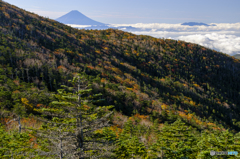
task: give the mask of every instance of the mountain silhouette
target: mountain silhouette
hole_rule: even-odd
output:
[[[202,26],[200,25],[209,26],[216,26],[214,25],[209,25],[204,23],[192,22],[187,22],[180,24],[182,25],[195,26]]]
[[[103,23],[101,23],[93,20],[89,18],[83,14],[76,10],[72,10],[72,11],[56,19],[56,21],[66,24],[71,24],[86,25],[106,25]]]

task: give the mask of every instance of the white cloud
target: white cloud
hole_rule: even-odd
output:
[[[206,47],[220,51],[224,53],[233,55],[237,53],[240,53],[240,23],[212,23],[208,25],[212,25],[214,24],[216,26],[189,26],[178,24],[155,23],[147,24],[142,23],[139,23],[135,24],[111,24],[116,27],[121,26],[131,26],[140,29],[137,31],[132,31],[132,33],[140,35],[140,34],[144,35],[148,35],[159,38],[163,38],[161,37],[172,39],[185,41],[202,45]]]
[[[138,35],[149,35],[158,38],[166,38],[170,39],[181,40],[198,44],[224,53],[233,55],[240,52],[240,23],[212,23],[208,25],[216,25],[214,26],[190,26],[178,24],[155,23],[137,23],[135,24],[110,24],[109,27],[122,27],[118,28]],[[136,30],[129,30],[128,28],[129,26],[134,27]]]
[[[137,23],[135,24],[111,24],[109,25],[114,27],[125,26],[131,26],[136,28],[145,29],[154,29],[170,31],[172,30],[177,31],[221,31],[232,30],[236,30],[240,31],[240,23],[212,23],[208,25],[217,25],[215,26],[193,26],[181,25],[181,23],[177,24],[156,23]]]
[[[209,34],[200,35],[200,34],[191,35],[183,36],[179,36],[178,39],[181,40],[185,41],[199,44],[209,48],[217,50],[221,52],[229,54],[233,54],[240,53],[240,37],[238,37],[234,35],[230,35],[213,33],[209,33]]]

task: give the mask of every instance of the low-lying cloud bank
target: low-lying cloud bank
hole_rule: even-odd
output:
[[[150,23],[146,24],[142,23],[138,23],[134,24],[111,24],[107,26],[98,29],[109,27],[113,28],[117,28],[121,30],[131,32],[138,35],[149,35],[158,38],[165,38],[170,39],[181,40],[198,44],[228,54],[232,55],[240,53],[240,23],[210,23],[209,26],[192,26],[177,24],[155,23]],[[70,26],[78,28],[92,29],[97,29],[96,26],[85,26],[71,25]]]

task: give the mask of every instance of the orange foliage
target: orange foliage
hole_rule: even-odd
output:
[[[20,93],[20,91],[16,90],[11,93]]]
[[[108,75],[102,72],[102,74],[100,75],[107,77],[108,77]]]
[[[115,132],[117,137],[115,138],[118,138],[120,133],[124,130],[120,128],[119,129],[119,125],[113,125],[115,126],[111,126],[109,129]]]
[[[178,111],[179,116],[181,116],[183,118],[187,118],[187,116],[184,112]]]
[[[19,80],[14,80],[13,82],[17,85],[19,85]]]
[[[101,81],[101,83],[106,83],[107,82],[106,79],[102,78]]]
[[[5,125],[11,120],[8,118],[0,118],[0,123],[4,125]]]
[[[7,131],[11,130],[15,130],[18,129],[18,121],[16,120],[14,120],[10,118],[0,118],[0,123],[7,126],[7,130],[6,128]],[[37,128],[41,126],[41,123],[36,120],[33,118],[21,118],[21,123],[23,127],[33,127]],[[12,122],[9,122],[10,121]]]
[[[46,106],[42,104],[37,104],[36,107],[39,108],[41,107],[46,108]]]
[[[57,69],[62,69],[66,70],[67,69],[63,66],[61,65],[57,67],[59,68]]]
[[[199,125],[202,125],[202,122],[194,117],[195,122]]]
[[[206,124],[209,126],[215,127],[217,126],[213,123],[210,122]]]
[[[162,82],[165,82],[165,79],[163,78],[159,80]]]
[[[147,116],[142,115],[138,114],[136,114],[133,116],[141,119],[147,119],[149,117]]]
[[[87,66],[88,68],[93,69],[95,68],[92,66]]]
[[[38,148],[38,144],[36,142],[36,137],[35,137],[30,134],[29,135],[31,138],[29,141],[30,144],[33,144],[33,148],[36,149]]]
[[[84,108],[89,109],[90,109],[90,107],[86,105],[83,105]]]

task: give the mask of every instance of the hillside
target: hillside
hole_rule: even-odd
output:
[[[119,143],[116,152],[119,158],[131,158],[134,153],[125,147],[128,143],[133,150],[137,149],[141,146],[144,151],[134,151],[137,157],[147,155],[151,158],[163,157],[168,158],[175,154],[177,159],[180,155],[196,158],[201,155],[205,158],[212,158],[209,154],[210,150],[223,151],[240,150],[240,146],[231,148],[232,145],[239,146],[240,142],[236,134],[240,129],[240,91],[240,61],[223,53],[212,50],[196,44],[168,39],[159,39],[143,35],[136,35],[115,29],[99,30],[78,30],[50,19],[39,16],[4,2],[0,1],[0,81],[1,123],[6,124],[5,120],[17,114],[28,120],[29,114],[39,117],[40,114],[30,110],[22,99],[27,99],[31,104],[32,110],[42,105],[49,106],[53,98],[50,94],[56,93],[61,85],[71,86],[68,80],[73,78],[74,74],[85,71],[88,78],[92,83],[91,87],[94,93],[102,93],[105,100],[97,105],[114,105],[114,116],[111,122],[115,125],[114,130],[125,130],[120,138]],[[183,150],[178,144],[188,140]],[[174,132],[181,135],[174,140]],[[166,138],[173,141],[165,143]],[[234,139],[228,136],[230,134],[235,137]],[[222,140],[213,138],[219,136]],[[192,140],[186,139],[190,135]],[[186,129],[183,133],[178,132]],[[222,138],[226,139],[223,144]],[[120,155],[126,153],[125,157]],[[229,145],[229,148],[224,145]],[[133,143],[138,145],[131,145]]]

